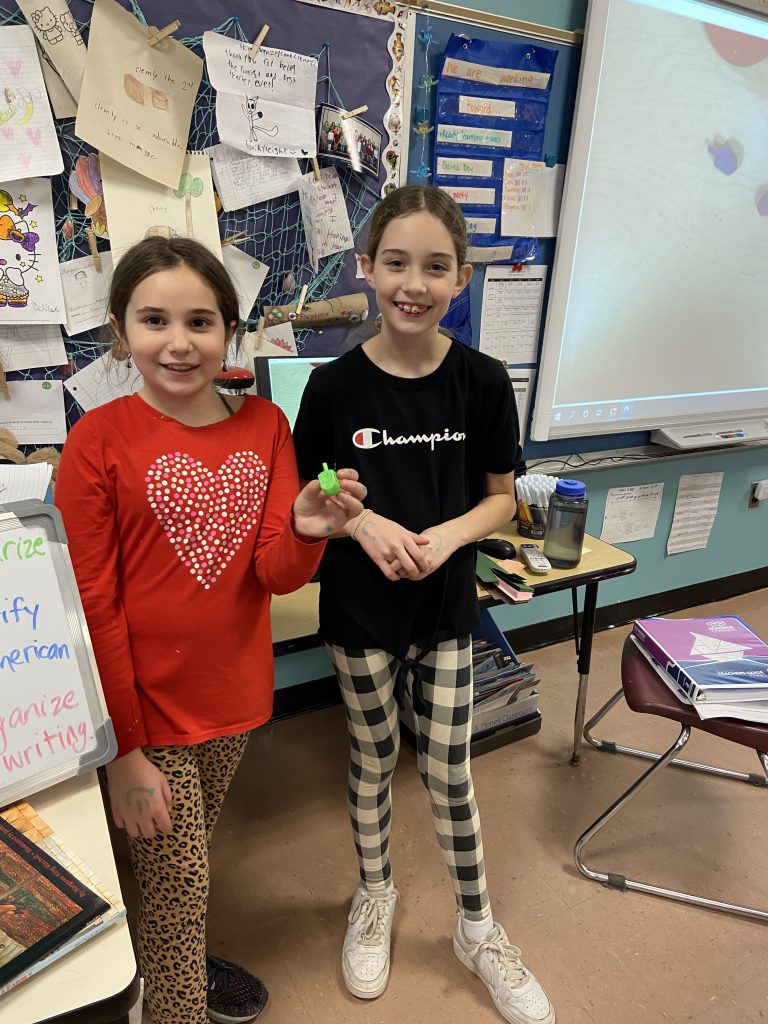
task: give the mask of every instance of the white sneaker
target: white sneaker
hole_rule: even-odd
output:
[[[390,966],[390,939],[395,904],[400,895],[395,888],[381,896],[373,897],[360,885],[353,896],[342,953],[342,971],[347,988],[354,995],[363,999],[377,998],[384,990],[388,981]]]
[[[464,935],[459,916],[454,934],[453,945],[455,953],[462,963],[485,983],[497,1008],[506,1021],[516,1024],[555,1024],[555,1012],[548,998],[537,980],[522,963],[520,949],[510,944],[503,928],[496,923],[487,938],[478,942],[469,941]]]

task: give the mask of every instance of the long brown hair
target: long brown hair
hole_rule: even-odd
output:
[[[396,218],[424,210],[435,216],[446,228],[454,243],[459,268],[466,262],[467,244],[467,231],[464,216],[458,204],[443,190],[434,186],[413,184],[408,184],[392,191],[379,203],[374,212],[368,236],[366,251],[370,261],[374,262],[383,233],[389,223]]]
[[[213,291],[228,334],[234,321],[235,327],[239,319],[239,308],[238,297],[228,272],[219,259],[205,246],[196,240],[190,238],[153,236],[136,243],[124,254],[114,271],[109,292],[108,307],[118,324],[120,334],[114,336],[112,344],[112,356],[116,359],[125,359],[128,354],[122,337],[125,333],[125,312],[134,291],[143,280],[155,273],[184,266],[196,272]]]

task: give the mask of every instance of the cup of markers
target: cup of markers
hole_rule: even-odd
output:
[[[517,531],[520,536],[539,540],[544,537],[550,497],[554,491],[559,478],[542,474],[529,473],[515,480],[517,504]]]

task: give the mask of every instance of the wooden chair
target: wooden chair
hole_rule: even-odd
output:
[[[622,654],[621,672],[622,686],[586,725],[584,735],[593,746],[603,751],[625,753],[652,760],[653,764],[586,829],[576,842],[574,856],[579,871],[589,879],[617,889],[637,891],[768,922],[768,911],[712,899],[627,878],[619,873],[594,871],[584,863],[583,852],[588,842],[668,764],[709,774],[743,781],[761,787],[768,786],[768,726],[731,719],[701,720],[691,706],[680,701],[670,690],[630,636],[625,642]],[[676,721],[680,726],[680,734],[666,752],[659,754],[602,740],[594,740],[588,733],[620,699],[623,694],[630,709],[640,714],[650,714]],[[739,772],[675,758],[688,741],[693,728],[755,750],[762,768],[761,774]]]

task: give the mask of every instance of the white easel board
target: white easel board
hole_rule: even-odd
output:
[[[114,758],[116,743],[100,684],[59,510],[38,500],[0,505],[0,806],[33,794],[64,779],[96,767]]]

